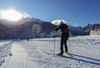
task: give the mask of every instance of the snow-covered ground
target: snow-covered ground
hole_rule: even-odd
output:
[[[48,53],[59,53],[60,51],[60,38],[46,38],[32,39],[28,40],[30,41],[25,40],[21,40],[13,41],[9,40],[5,41],[0,41],[0,68],[100,68],[100,40],[100,36],[77,36],[75,37],[70,37],[67,43],[68,43],[68,46],[69,52],[72,56],[73,54],[73,58],[69,58],[65,57],[55,56],[47,54]],[[55,47],[54,46],[55,43]],[[53,49],[55,48],[55,50]]]

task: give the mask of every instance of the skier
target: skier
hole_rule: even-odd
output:
[[[29,37],[27,37],[27,41],[29,41]]]
[[[68,55],[68,49],[66,41],[68,40],[69,36],[69,31],[70,29],[67,24],[65,24],[61,21],[60,25],[54,30],[57,31],[58,31],[60,28],[62,33],[61,38],[61,45],[60,43],[61,47],[60,48],[61,52],[57,54],[63,56],[63,43],[65,46],[65,51]]]

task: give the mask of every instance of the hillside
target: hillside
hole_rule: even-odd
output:
[[[92,25],[85,30],[87,32],[91,35],[100,35],[100,24],[94,24]]]
[[[29,37],[30,38],[39,37],[43,37],[44,33],[46,35],[51,33],[49,32],[53,32],[55,27],[57,27],[49,22],[45,22],[40,20],[36,18],[22,18],[22,19],[16,22],[13,22],[5,20],[0,20],[0,26],[1,34],[0,32],[1,36],[0,34],[0,39],[8,39],[21,38],[25,38]],[[37,33],[37,37],[36,35]]]
[[[34,18],[23,18],[18,21],[14,22],[2,19],[0,19],[0,31],[1,31],[0,35],[0,39],[15,39],[22,38],[20,39],[31,38],[38,38],[42,37],[40,38],[47,37],[54,37],[52,36],[54,31],[54,30],[57,26],[54,25],[49,22],[41,21],[40,19]],[[92,24],[88,24],[83,27],[79,26],[76,27],[72,26],[69,25],[70,29],[70,31],[71,35],[75,36],[88,35],[100,35],[100,31],[99,33],[100,29],[100,24],[96,24],[90,25]]]

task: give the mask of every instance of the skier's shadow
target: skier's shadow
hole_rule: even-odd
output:
[[[78,61],[82,61],[82,62],[91,63],[91,64],[100,65],[100,59],[95,59],[96,58],[86,57],[86,56],[80,56],[80,55],[76,55],[76,54],[70,54],[74,56],[73,58],[70,58],[70,59],[73,59]],[[81,57],[81,58],[74,58],[76,56],[76,57]],[[85,58],[85,60],[84,59],[81,59],[81,58]],[[86,60],[87,58],[88,60]],[[89,61],[89,60],[91,60]],[[94,60],[92,61],[92,60]]]

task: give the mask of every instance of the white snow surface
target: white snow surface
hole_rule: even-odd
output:
[[[77,37],[73,36],[75,37],[70,37],[68,41],[67,40],[69,52],[73,57],[74,58],[63,57],[59,56],[55,56],[47,54],[48,53],[59,53],[60,51],[60,38],[46,38],[30,39],[29,41],[25,40],[18,40],[14,41],[10,40],[6,40],[0,41],[0,68],[100,68],[100,40],[100,36],[75,36]],[[54,50],[54,46],[55,44],[55,48]]]

